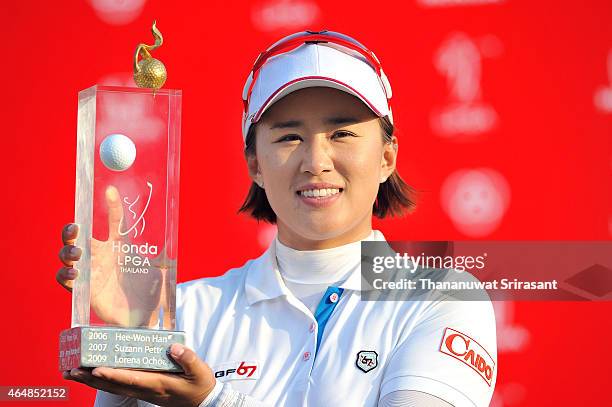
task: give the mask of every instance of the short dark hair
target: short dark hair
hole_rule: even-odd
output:
[[[407,211],[409,212],[415,209],[416,205],[417,191],[402,180],[396,168],[386,181],[380,185],[376,200],[373,206],[373,215],[381,219],[390,216],[401,216]],[[248,194],[238,212],[244,212],[249,214],[253,218],[275,224],[277,217],[270,205],[266,195],[265,190],[253,182],[250,187]],[[387,116],[379,118],[379,123],[381,127],[383,135],[383,141],[386,143],[391,143],[396,129]],[[257,124],[250,126],[245,141],[245,148],[244,153],[247,158],[256,154],[255,141],[256,130]]]

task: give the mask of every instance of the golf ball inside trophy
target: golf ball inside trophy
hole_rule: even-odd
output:
[[[100,145],[100,158],[104,165],[109,169],[115,171],[123,171],[129,168],[134,162],[136,155],[136,147],[133,141],[123,134],[111,134],[104,139]]]

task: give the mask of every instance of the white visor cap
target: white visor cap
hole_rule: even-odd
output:
[[[310,87],[330,87],[344,91],[358,98],[364,103],[379,117],[388,116],[393,124],[392,112],[389,102],[392,96],[390,84],[381,68],[381,77],[365,58],[357,52],[332,43],[305,43],[291,51],[273,56],[263,64],[253,85],[247,111],[243,113],[242,124],[243,142],[251,125],[259,121],[264,112],[274,103],[293,91]],[[252,72],[248,76],[243,92],[243,101],[248,97],[247,92],[252,80]]]

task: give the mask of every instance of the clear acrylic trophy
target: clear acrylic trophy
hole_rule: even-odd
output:
[[[75,221],[80,227],[76,245],[83,249],[81,258],[74,266],[80,271],[73,285],[72,304],[72,327],[60,334],[60,369],[103,366],[180,372],[180,367],[167,355],[171,343],[184,343],[184,333],[175,331],[175,298],[178,225],[181,94],[179,90],[159,89],[165,80],[165,70],[159,61],[152,59],[148,51],[161,45],[161,37],[154,24],[155,46],[138,46],[135,58],[135,80],[140,85],[144,78],[148,88],[94,86],[79,92],[78,113]],[[144,58],[138,63],[138,54]]]

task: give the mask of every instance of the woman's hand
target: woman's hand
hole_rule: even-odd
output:
[[[129,237],[119,235],[119,229],[123,216],[123,208],[118,190],[113,186],[108,186],[105,192],[105,199],[108,210],[109,237],[105,242],[91,238],[90,281],[90,297],[91,307],[97,316],[108,324],[120,326],[145,327],[157,325],[157,315],[160,306],[166,307],[165,290],[162,290],[166,269],[174,267],[174,263],[165,259],[165,250],[161,251],[160,256],[154,259],[148,273],[135,275],[121,272],[119,263],[123,263],[124,253],[113,249],[113,245],[129,244]],[[63,246],[58,256],[64,265],[56,274],[56,279],[62,286],[71,291],[78,272],[73,266],[82,256],[82,248],[75,246],[79,231],[78,225],[73,223],[65,226],[62,232]]]
[[[64,372],[64,378],[82,383],[97,389],[142,400],[162,406],[185,407],[197,407],[208,395],[214,388],[216,380],[212,371],[208,365],[196,356],[195,352],[182,345],[174,343],[170,349],[170,355],[183,369],[184,373],[164,373],[100,367],[95,368],[91,372],[83,369],[74,369]]]
[[[74,263],[79,260],[82,254],[82,249],[74,245],[78,234],[78,224],[71,223],[64,226],[62,230],[62,238],[63,246],[59,253],[59,259],[65,265],[56,272],[56,281],[69,291],[72,291],[73,285],[73,280],[75,280],[78,274],[77,269],[73,268]]]

